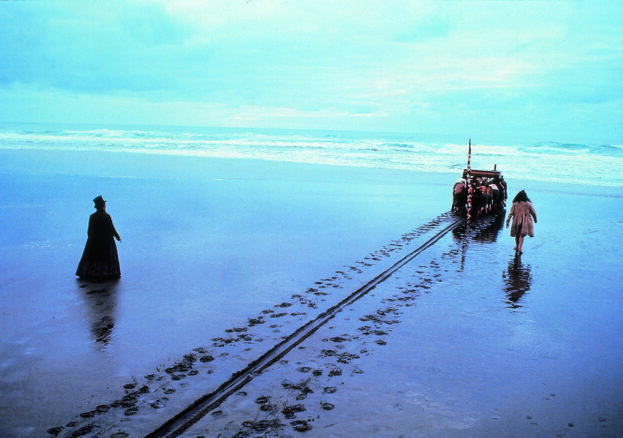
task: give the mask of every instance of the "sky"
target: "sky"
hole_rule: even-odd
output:
[[[176,125],[385,131],[500,136],[532,140],[623,144],[623,1],[483,1],[253,0],[107,1],[87,2],[61,1],[0,1],[0,122],[28,122]]]

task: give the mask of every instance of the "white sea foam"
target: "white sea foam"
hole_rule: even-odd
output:
[[[283,130],[247,130],[227,128],[206,128],[156,127],[152,128],[68,127],[46,125],[28,126],[0,126],[0,149],[89,150],[234,158],[243,158],[365,167],[373,167],[440,172],[459,172],[466,164],[467,145],[449,138],[400,134],[347,133]],[[509,177],[525,178],[536,180],[614,186],[621,185],[620,176],[623,165],[623,145],[593,145],[546,142],[530,144],[480,144],[475,141],[472,150],[472,168],[491,169],[495,165]]]

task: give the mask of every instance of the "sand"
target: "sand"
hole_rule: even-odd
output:
[[[413,250],[449,223],[449,188],[456,176],[270,162],[114,153],[1,151],[0,179],[7,190],[0,204],[5,230],[0,240],[2,321],[0,426],[12,436],[144,436],[263,354],[282,339]],[[622,307],[620,262],[623,199],[612,189],[510,181],[511,193],[525,187],[539,215],[535,238],[526,240],[521,258],[514,258],[514,240],[492,223],[450,233],[339,314],[186,431],[184,436],[291,435],[303,432],[309,436],[618,436],[621,432]],[[123,279],[96,285],[72,277],[83,247],[92,198],[100,194],[109,200],[108,209],[123,240],[119,247]]]

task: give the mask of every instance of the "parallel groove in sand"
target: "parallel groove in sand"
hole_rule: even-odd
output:
[[[270,366],[282,358],[290,351],[310,336],[345,308],[358,300],[372,290],[421,253],[430,247],[448,233],[463,223],[467,220],[463,218],[451,223],[413,251],[406,255],[391,266],[338,303],[297,329],[283,340],[247,366],[242,370],[234,374],[214,391],[200,397],[179,413],[168,420],[155,430],[144,438],[170,438],[179,436],[211,411],[220,405],[230,396],[243,387]]]

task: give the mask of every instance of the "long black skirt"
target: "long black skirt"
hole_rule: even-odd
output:
[[[95,248],[87,242],[82,257],[77,268],[76,275],[82,279],[105,280],[103,279],[119,278],[121,275],[120,266],[117,249],[114,241],[102,251],[102,248]]]

